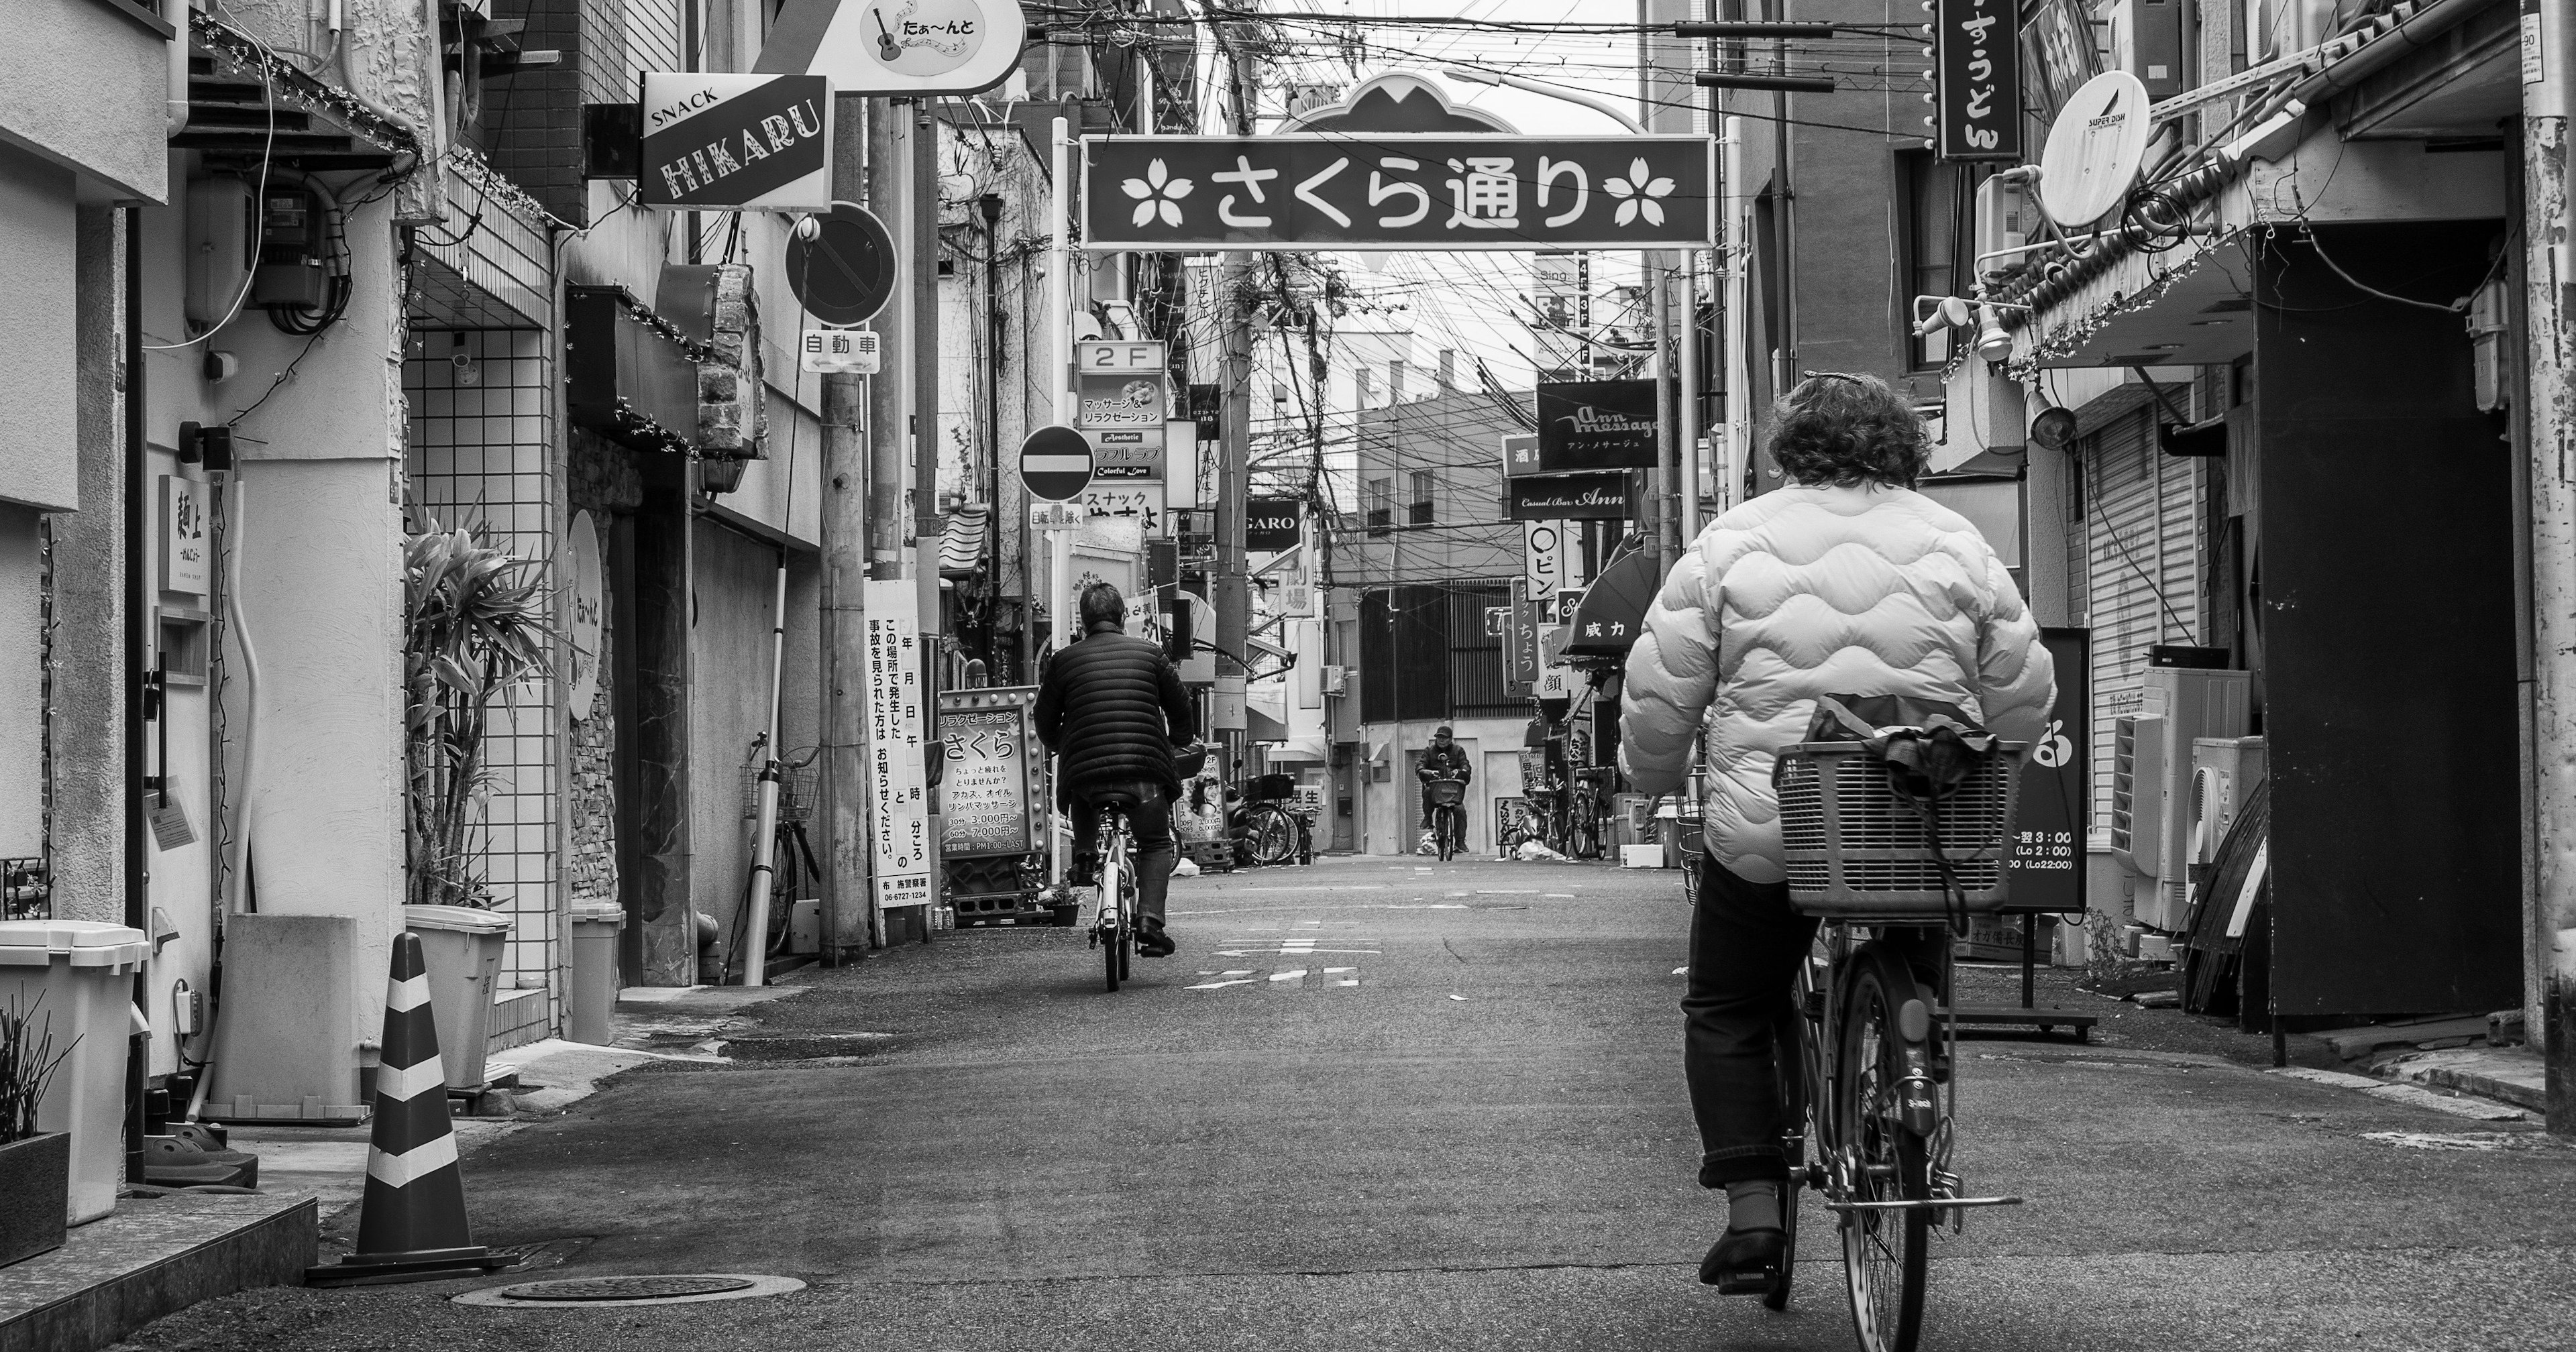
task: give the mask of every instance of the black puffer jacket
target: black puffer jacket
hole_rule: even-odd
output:
[[[1105,623],[1049,658],[1035,708],[1037,732],[1047,746],[1062,757],[1058,801],[1070,803],[1072,794],[1099,786],[1142,782],[1161,783],[1176,797],[1180,787],[1171,747],[1196,739],[1195,713],[1177,670],[1159,645]]]

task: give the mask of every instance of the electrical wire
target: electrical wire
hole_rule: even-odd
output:
[[[254,226],[253,257],[245,271],[240,288],[224,317],[193,337],[171,344],[141,344],[141,350],[148,352],[181,350],[210,339],[238,316],[255,286],[258,263],[256,237],[264,232],[267,185],[274,152],[277,122],[273,73],[268,63],[279,59],[268,45],[256,36],[245,32],[244,36],[265,54],[259,73],[266,116],[266,130],[261,158],[258,184],[253,194],[253,221],[261,224]]]

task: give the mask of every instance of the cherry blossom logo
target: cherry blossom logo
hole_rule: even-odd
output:
[[[1613,223],[1626,227],[1641,215],[1649,225],[1660,226],[1664,223],[1664,212],[1659,200],[1671,194],[1677,185],[1671,177],[1649,177],[1649,167],[1643,158],[1633,160],[1627,178],[1612,177],[1603,181],[1603,189],[1618,200]],[[1142,195],[1131,185],[1130,195]],[[1139,223],[1144,219],[1140,210]]]
[[[1178,228],[1184,221],[1178,201],[1190,194],[1194,186],[1190,179],[1170,176],[1165,162],[1158,158],[1151,161],[1144,178],[1129,178],[1122,181],[1123,192],[1138,202],[1131,219],[1131,226],[1142,227],[1159,216],[1166,226]],[[1671,187],[1666,179],[1666,191]]]

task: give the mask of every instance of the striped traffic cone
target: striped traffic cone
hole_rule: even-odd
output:
[[[356,1251],[338,1263],[307,1269],[308,1285],[377,1284],[476,1275],[508,1263],[472,1241],[419,937],[404,931],[394,942],[365,1192]]]

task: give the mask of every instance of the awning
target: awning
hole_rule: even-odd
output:
[[[1638,549],[1613,562],[1586,590],[1576,609],[1564,655],[1568,657],[1623,658],[1642,631],[1645,614],[1660,582],[1651,553]]]
[[[979,503],[963,504],[945,516],[939,550],[939,566],[942,577],[959,578],[973,576],[984,556],[990,513],[989,507]]]
[[[1255,743],[1277,743],[1287,741],[1289,736],[1286,726],[1279,720],[1255,708],[1247,708],[1247,741]]]
[[[1271,750],[1267,758],[1274,764],[1299,761],[1324,763],[1330,760],[1330,747],[1325,737],[1319,733],[1289,738],[1284,744]]]

